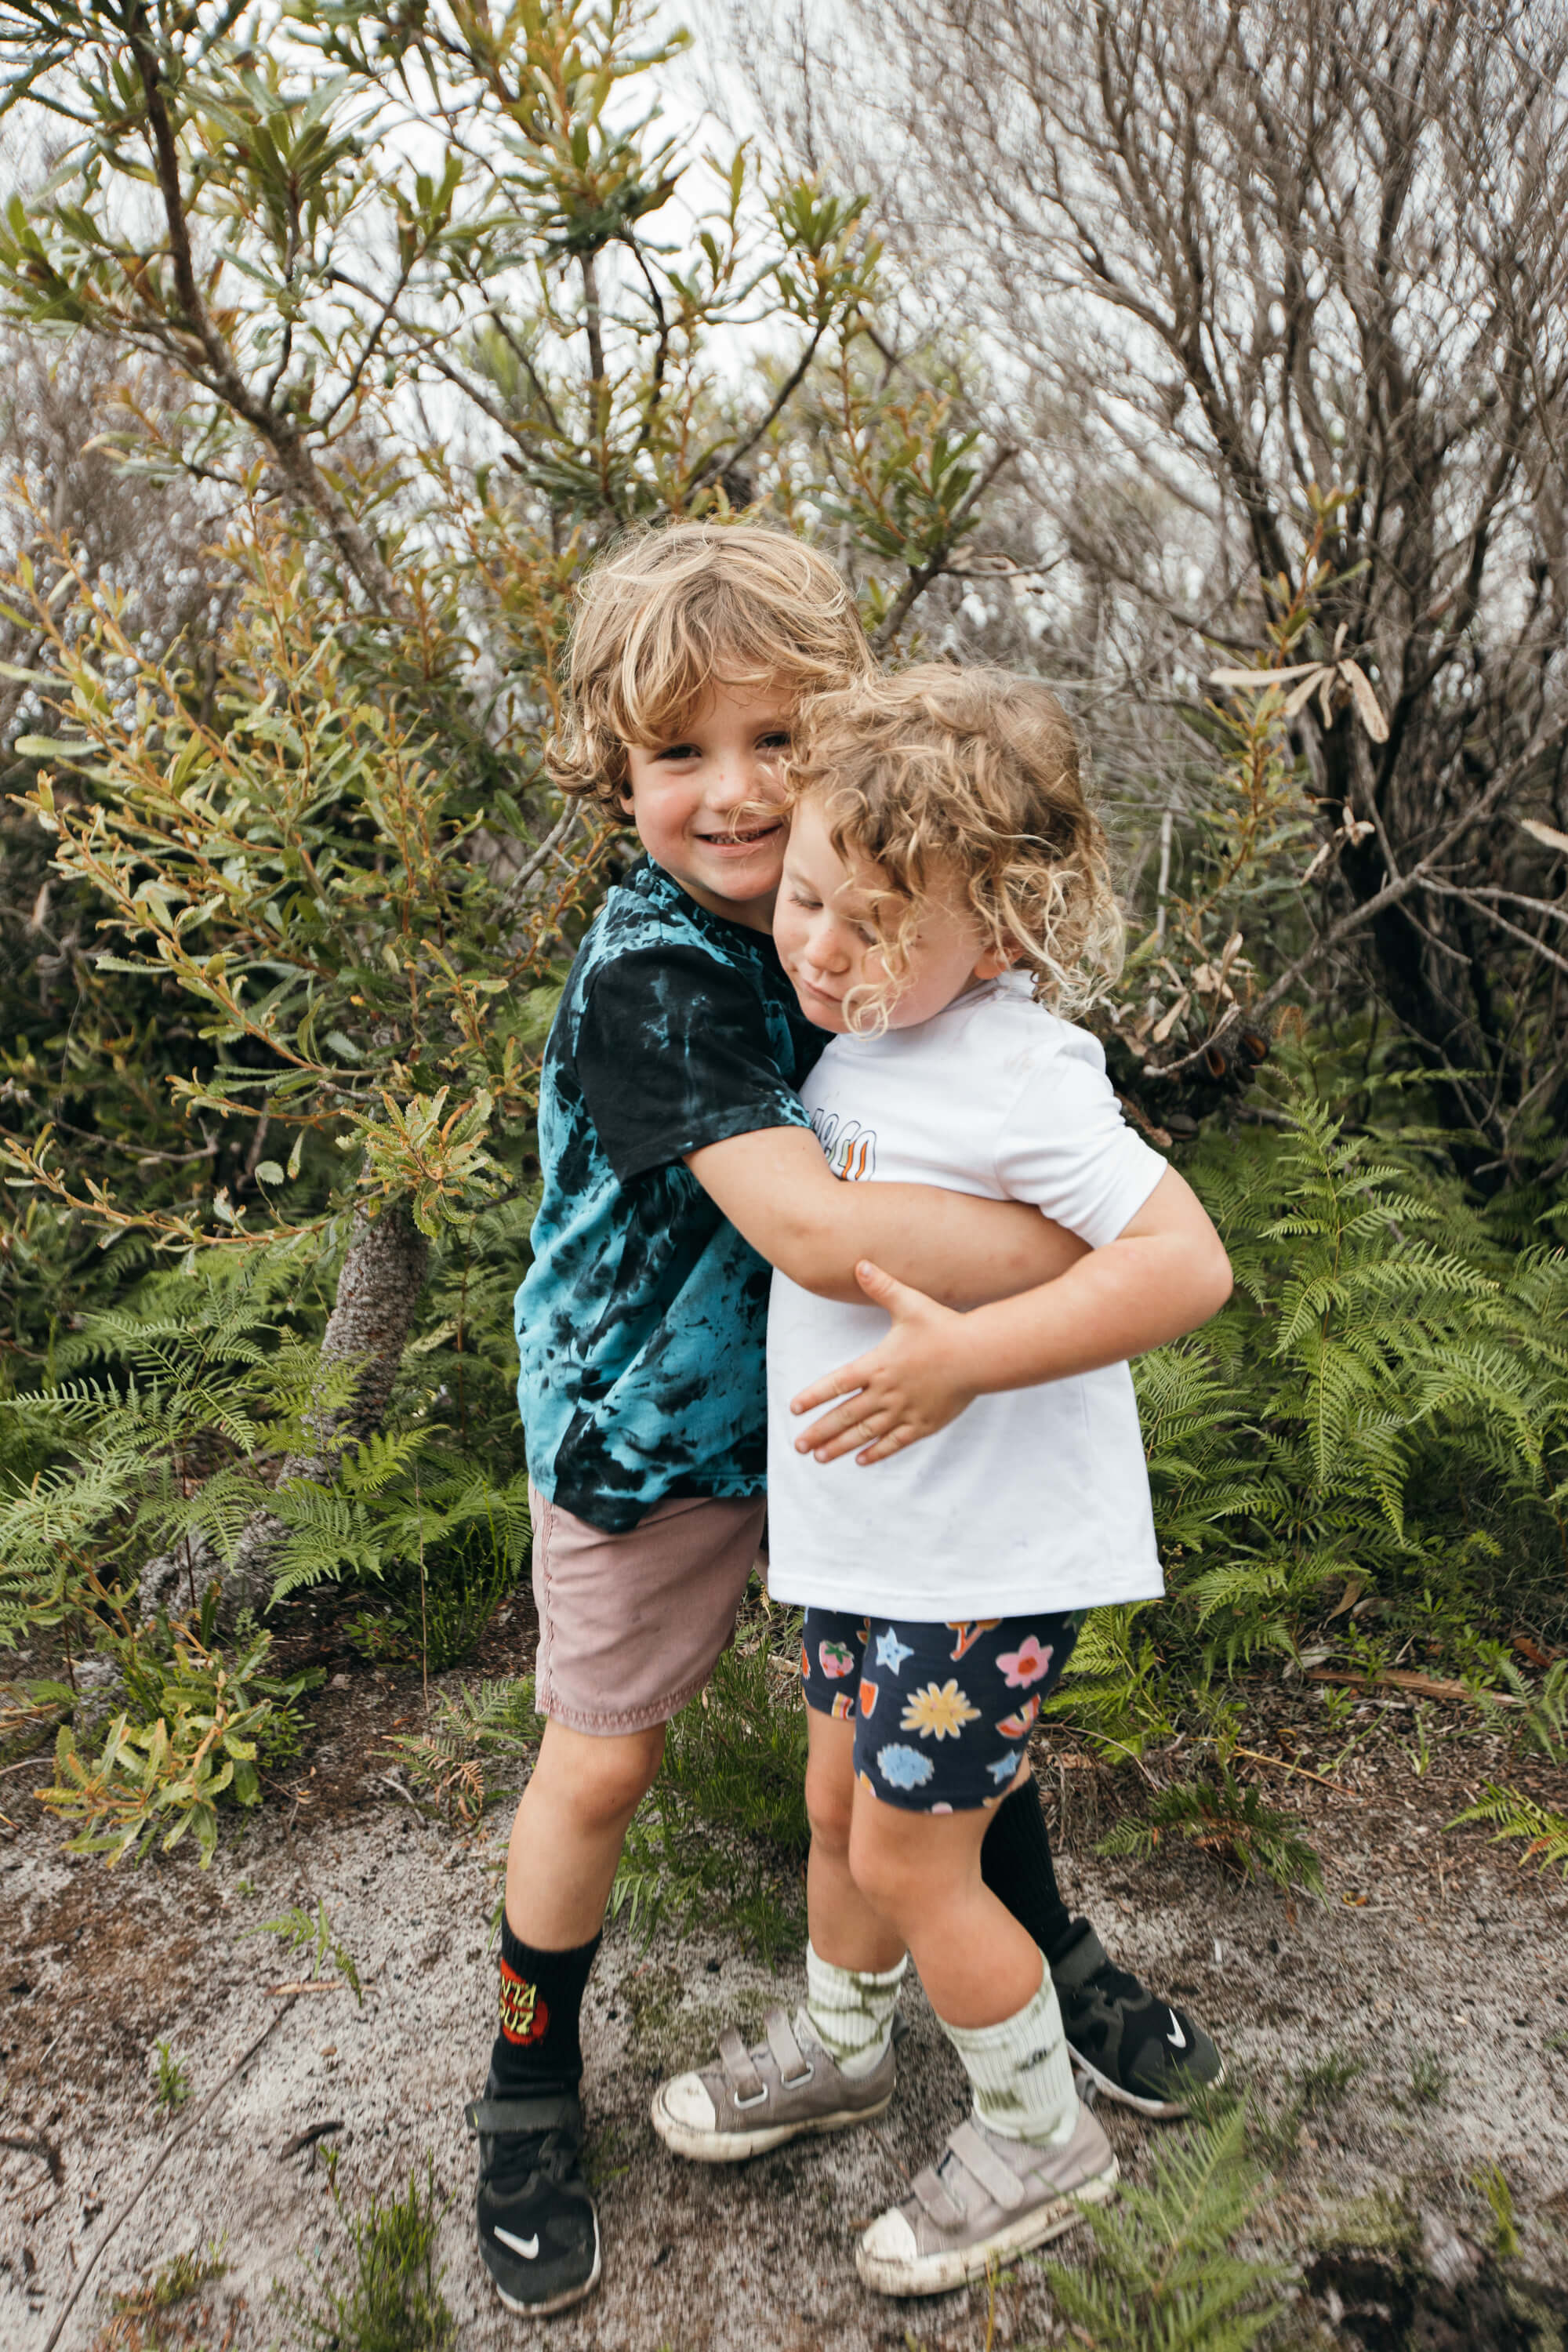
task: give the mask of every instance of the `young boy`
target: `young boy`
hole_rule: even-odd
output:
[[[934,666],[830,693],[808,711],[791,767],[797,790],[773,936],[804,1011],[834,1037],[803,1089],[819,1134],[856,1133],[855,1174],[1031,1202],[1089,1244],[1089,1255],[1038,1291],[957,1315],[868,1265],[861,1285],[876,1307],[834,1303],[774,1273],[769,1324],[771,1594],[805,1610],[803,1667],[810,1730],[807,1999],[798,2032],[778,2011],[757,2051],[727,2034],[716,2066],[665,2084],[654,2101],[654,2125],[679,2152],[718,2162],[851,2119],[890,2090],[892,2005],[908,1953],[971,2079],[975,2108],[904,2200],[865,2231],[857,2263],[867,2284],[893,2295],[945,2291],[1066,2228],[1115,2183],[1117,2166],[1100,2126],[1078,2102],[1051,1969],[1033,1938],[982,1882],[981,1852],[993,1807],[1027,1774],[1027,1734],[1071,1652],[1082,1610],[1163,1590],[1128,1357],[1193,1329],[1229,1296],[1226,1253],[1191,1189],[1123,1124],[1096,1041],[1062,1019],[1119,957],[1120,931],[1100,831],[1083,799],[1072,732],[1053,697],[1031,681]],[[714,1187],[743,1232],[753,1204],[731,1187]],[[847,1397],[802,1436],[790,1417]]]
[[[700,1687],[731,1634],[762,1531],[766,1460],[763,1339],[770,1259],[811,1292],[856,1298],[855,1264],[867,1255],[957,1306],[1013,1295],[1076,1262],[1082,1246],[1026,1205],[965,1199],[921,1186],[839,1183],[811,1129],[797,1090],[824,1039],[801,1013],[768,938],[786,836],[781,762],[796,702],[871,668],[851,598],[828,563],[792,538],[748,527],[681,526],[628,542],[590,576],[573,639],[568,711],[552,760],[561,786],[631,815],[647,854],[589,927],[552,1028],[541,1080],[540,1149],[544,1181],[531,1270],[519,1294],[520,1391],[535,1496],[534,1588],[541,1622],[536,1695],[548,1727],[512,1831],[501,1941],[500,2021],[485,2095],[466,2112],[480,2145],[478,2226],[481,2254],[508,2305],[535,2315],[566,2307],[590,2291],[600,2273],[598,2221],[580,2168],[580,2006],[627,1823],[659,1768],[666,1721]],[[1000,1810],[985,1867],[1044,1944],[1078,1952],[1086,2049],[1124,2095],[1165,2112],[1173,2085],[1155,2057],[1172,2013],[1108,1963],[1090,1929],[1060,1905],[1033,1785]],[[746,1192],[749,1242],[726,1220],[721,1188]]]

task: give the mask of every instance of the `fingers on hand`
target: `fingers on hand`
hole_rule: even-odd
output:
[[[818,1463],[835,1460],[880,1437],[892,1424],[894,1416],[888,1412],[854,1412],[847,1417],[837,1416],[799,1442],[802,1448],[810,1451]]]
[[[864,1385],[859,1365],[852,1364],[842,1368],[802,1391],[791,1401],[791,1412],[797,1416],[844,1397],[853,1397]]]
[[[868,1465],[889,1457],[915,1442],[920,1433],[910,1425],[904,1424],[888,1432],[857,1455],[858,1465]]]

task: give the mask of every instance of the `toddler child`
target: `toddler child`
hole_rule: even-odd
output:
[[[1115,963],[1121,939],[1100,831],[1084,800],[1071,727],[1047,690],[1005,674],[931,666],[831,691],[809,707],[792,757],[795,802],[773,936],[804,1013],[833,1038],[801,1087],[815,1129],[852,1190],[910,1183],[1032,1203],[1088,1244],[1088,1253],[1047,1286],[962,1314],[868,1264],[858,1270],[868,1305],[813,1294],[782,1267],[773,1275],[768,1331],[770,1593],[805,1609],[802,1668],[810,1720],[807,1998],[795,2022],[775,2011],[756,2051],[726,2033],[716,2066],[667,2083],[654,2099],[655,2127],[681,2154],[721,2161],[875,2112],[890,2093],[892,2011],[908,1953],[971,2081],[974,2108],[903,2200],[866,2230],[856,2258],[866,2284],[892,2295],[947,2290],[1057,2233],[1112,2189],[1117,2165],[1099,2122],[1078,2102],[1052,1973],[1037,1944],[984,1880],[981,1848],[995,1806],[1027,1778],[1027,1735],[1070,1655],[1081,1612],[1163,1591],[1129,1357],[1194,1328],[1224,1303],[1231,1276],[1220,1241],[1188,1185],[1123,1123],[1097,1041],[1068,1020]],[[1174,2051],[1187,2040],[1179,2014],[1166,2010]],[[800,1436],[799,1413],[835,1406]]]

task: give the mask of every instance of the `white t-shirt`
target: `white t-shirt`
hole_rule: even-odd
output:
[[[1126,1363],[1027,1389],[981,1395],[949,1426],[885,1461],[861,1468],[850,1454],[824,1465],[794,1449],[810,1419],[791,1416],[789,1399],[814,1380],[875,1346],[889,1327],[882,1309],[822,1299],[773,1273],[768,1333],[770,1593],[781,1601],[932,1622],[1155,1598],[1163,1591],[1132,1381]],[[1165,1163],[1123,1121],[1098,1041],[1034,1003],[1021,976],[1007,975],[965,994],[928,1023],[873,1038],[835,1037],[803,1087],[803,1098],[836,1173],[851,1181],[907,1181],[979,1196],[1026,1200],[1097,1248],[1119,1236],[1165,1173]]]

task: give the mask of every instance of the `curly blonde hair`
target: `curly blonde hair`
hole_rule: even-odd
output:
[[[957,888],[989,949],[1033,976],[1036,996],[1068,1018],[1085,1010],[1101,995],[1121,969],[1124,928],[1112,887],[1106,837],[1084,794],[1075,731],[1057,698],[1038,683],[999,669],[927,663],[891,676],[871,677],[815,698],[797,719],[788,772],[793,798],[818,797],[837,855],[857,856],[877,869],[869,898],[887,976],[884,983],[855,992],[854,1025],[879,1029],[905,983],[922,914],[932,899]]]
[[[832,564],[818,551],[782,530],[755,525],[702,522],[642,530],[618,540],[589,572],[583,585],[568,650],[565,706],[545,753],[546,769],[562,792],[617,806],[627,787],[626,746],[652,747],[680,728],[712,685],[782,688],[792,701],[867,673],[873,665],[852,593]]]

